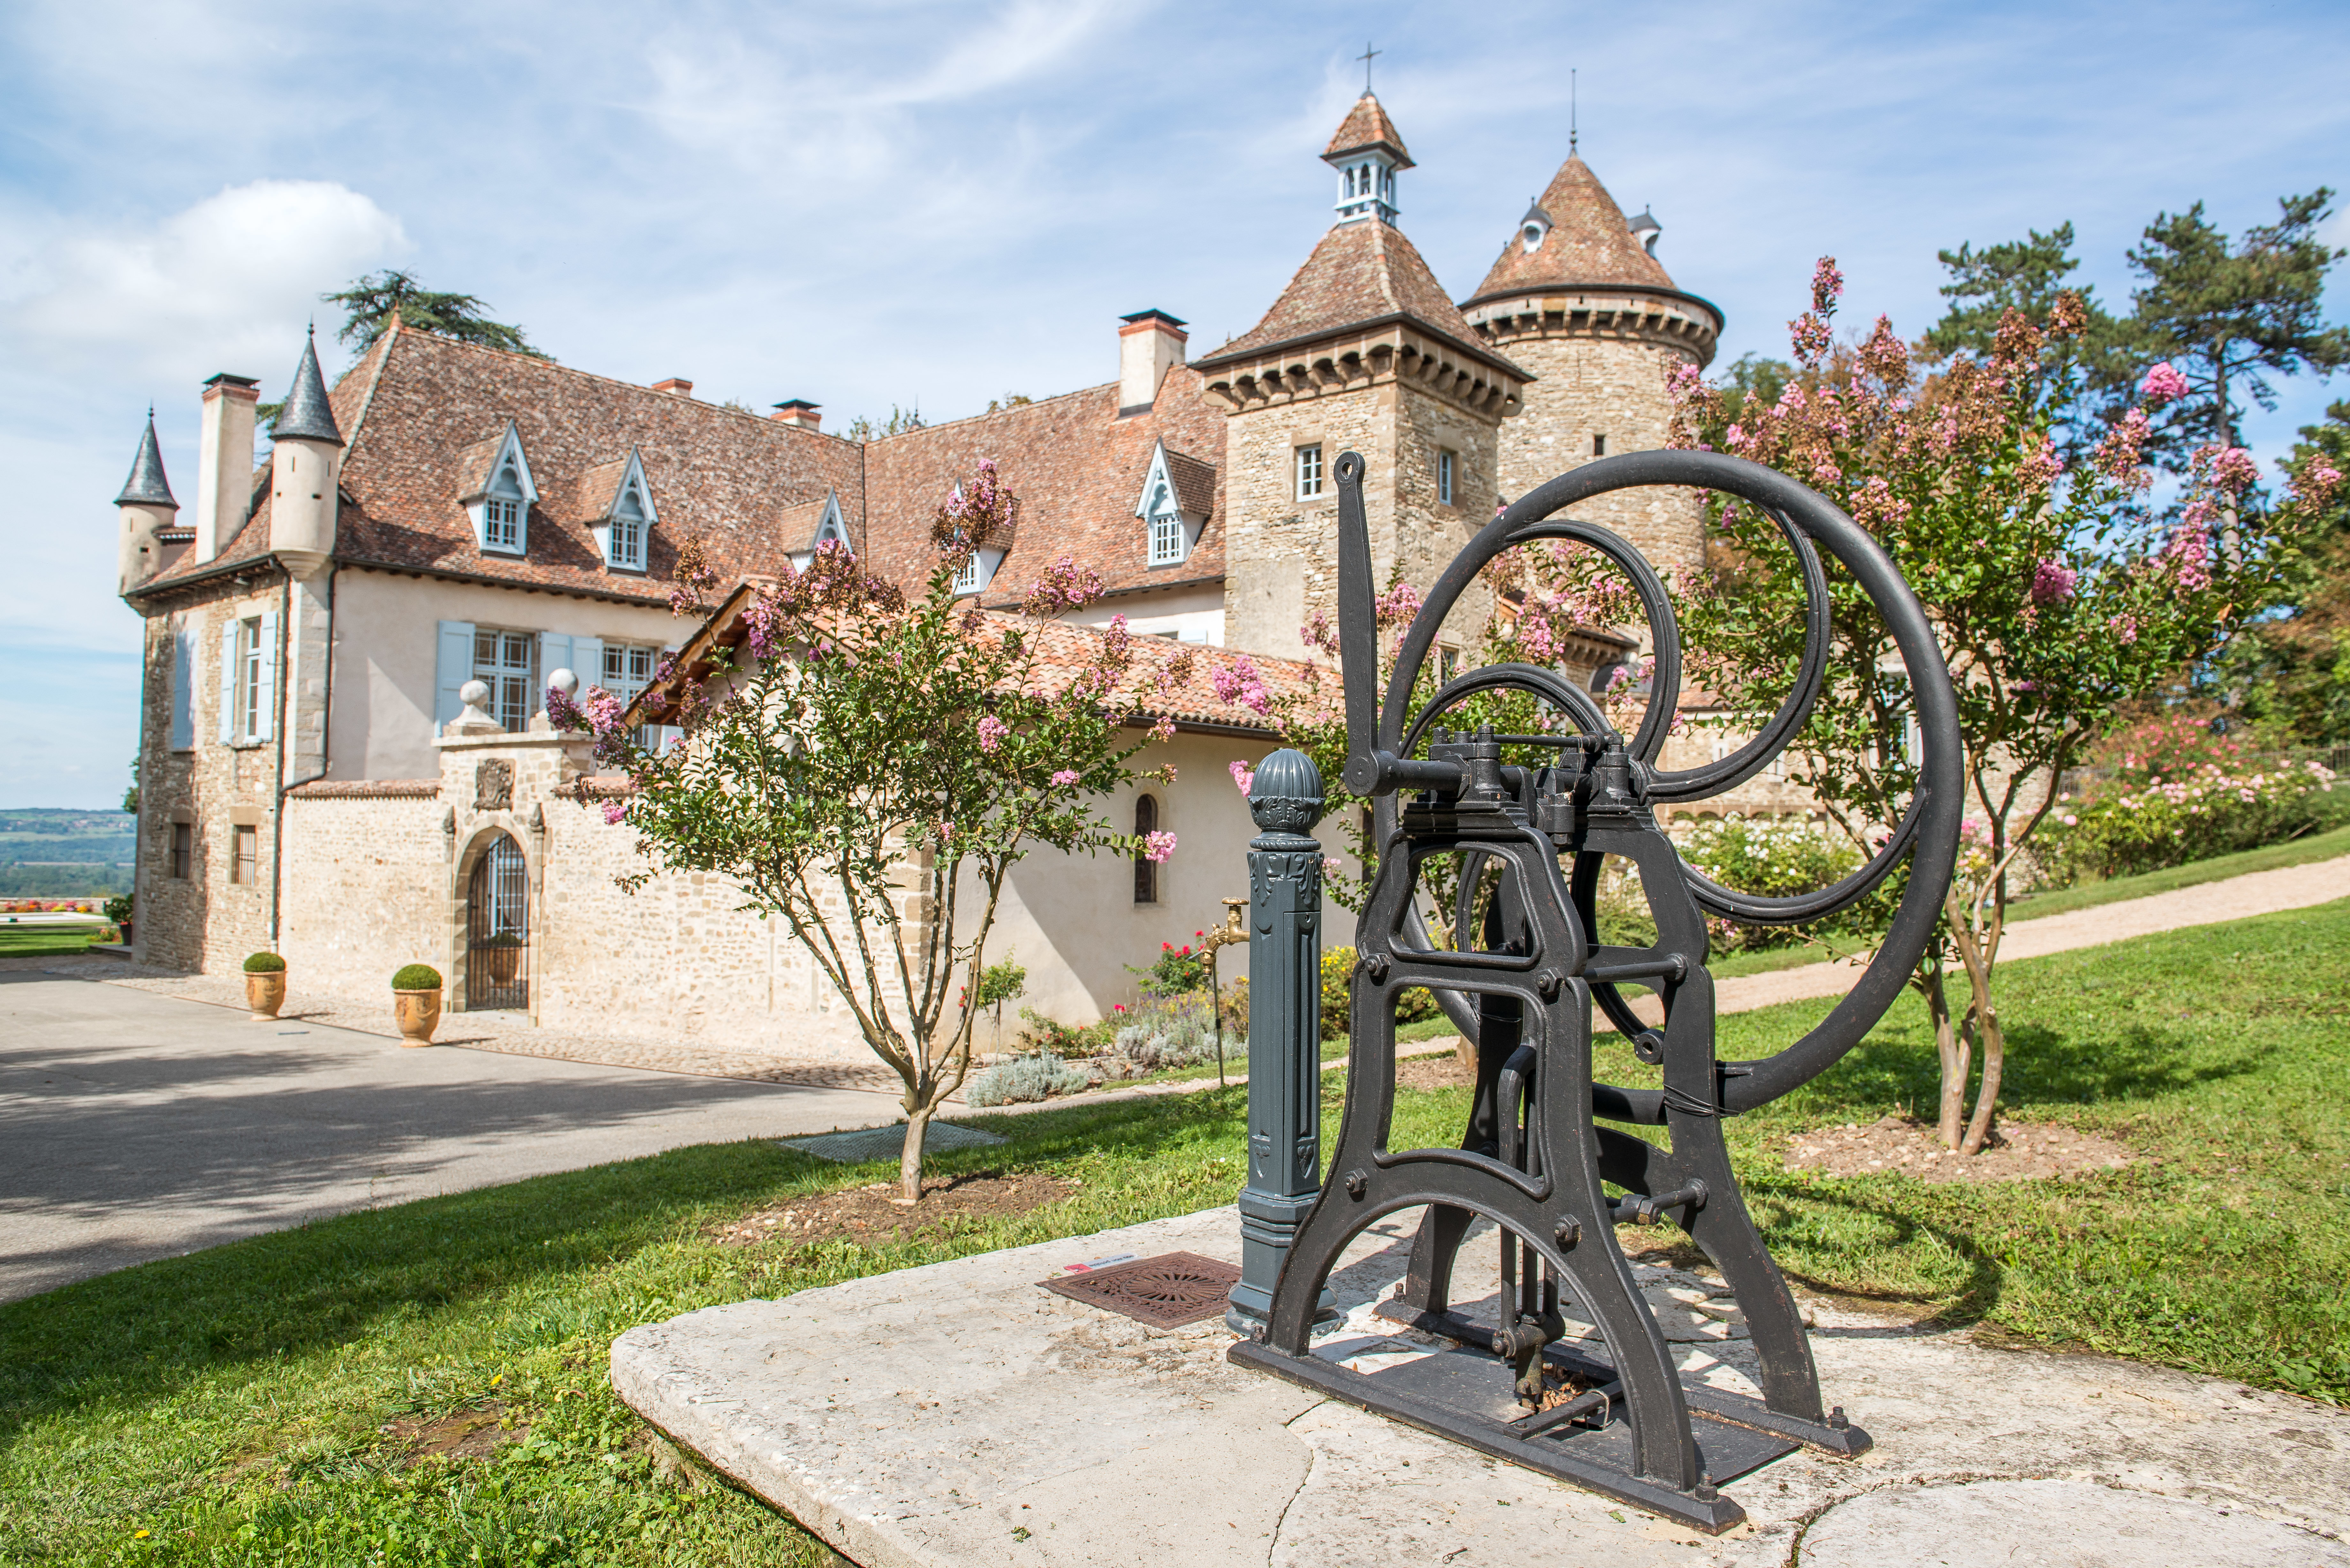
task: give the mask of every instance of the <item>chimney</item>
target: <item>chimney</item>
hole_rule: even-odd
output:
[[[1180,320],[1153,308],[1123,317],[1120,330],[1120,375],[1119,412],[1121,416],[1147,410],[1155,401],[1159,384],[1171,368],[1184,363],[1184,346],[1188,337]]]
[[[196,511],[191,554],[201,564],[214,559],[244,525],[250,503],[255,459],[256,379],[223,373],[203,382]]]
[[[809,431],[819,431],[821,419],[820,405],[803,400],[791,400],[773,406],[775,410],[770,418]]]
[[[690,379],[671,378],[652,384],[652,389],[691,398],[693,384]]]

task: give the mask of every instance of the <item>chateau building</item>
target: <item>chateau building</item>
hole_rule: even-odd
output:
[[[800,1054],[858,1048],[789,931],[741,914],[720,878],[661,877],[630,898],[612,880],[636,865],[632,835],[554,793],[593,771],[582,741],[547,727],[543,692],[560,670],[633,700],[668,650],[723,630],[671,614],[678,552],[696,543],[729,587],[795,568],[828,539],[910,584],[928,573],[934,512],[988,458],[1022,502],[1014,531],[975,557],[957,587],[987,607],[1013,607],[1044,568],[1066,555],[1101,574],[1109,593],[1077,618],[1196,646],[1201,674],[1170,702],[1178,732],[1143,759],[1180,764],[1179,784],[1132,791],[1106,809],[1178,834],[1181,850],[1147,878],[1122,862],[1034,857],[1015,877],[997,938],[1030,967],[1030,1005],[1077,1023],[1131,996],[1130,965],[1219,916],[1218,899],[1242,890],[1248,824],[1225,771],[1276,743],[1263,716],[1213,697],[1211,670],[1247,657],[1275,690],[1296,690],[1307,674],[1306,623],[1335,612],[1335,459],[1361,451],[1378,570],[1425,586],[1508,496],[1593,456],[1664,443],[1667,369],[1711,358],[1721,319],[1657,262],[1653,220],[1627,221],[1583,161],[1572,156],[1509,236],[1487,277],[1457,305],[1400,227],[1399,185],[1414,161],[1381,103],[1367,91],[1323,151],[1336,182],[1334,223],[1253,328],[1196,360],[1180,318],[1148,308],[1118,322],[1116,379],[1055,397],[860,443],[824,431],[818,405],[794,398],[764,417],[694,399],[690,380],[636,385],[391,324],[330,389],[306,344],[265,460],[255,462],[256,380],[224,373],[204,383],[193,517],[183,524],[151,419],[120,497],[120,591],[146,624],[136,950],[142,963],[225,970],[261,948],[285,953],[297,985],[364,992],[419,959],[443,970],[452,1008],[524,1008],[542,1023],[703,1033]],[[1702,562],[1701,520],[1690,496],[1659,493],[1588,508],[1669,566]],[[1595,627],[1566,657],[1582,680],[1626,653],[1627,639]],[[1459,611],[1458,649],[1492,607]]]

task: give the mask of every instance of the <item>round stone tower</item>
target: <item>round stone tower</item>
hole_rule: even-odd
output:
[[[1678,289],[1652,252],[1659,226],[1646,213],[1630,223],[1580,156],[1571,154],[1543,194],[1531,204],[1478,290],[1461,308],[1482,339],[1537,377],[1521,394],[1523,410],[1500,429],[1500,492],[1508,500],[1596,456],[1666,446],[1670,417],[1666,374],[1681,362],[1705,366],[1713,356],[1723,318],[1714,305]],[[1695,569],[1704,561],[1704,524],[1695,493],[1648,490],[1607,495],[1576,508],[1576,514],[1622,533],[1659,566]]]

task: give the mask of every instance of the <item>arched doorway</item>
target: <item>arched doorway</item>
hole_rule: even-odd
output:
[[[470,877],[467,904],[466,1009],[525,1009],[528,1005],[528,874],[523,852],[510,834],[496,833],[475,863]]]

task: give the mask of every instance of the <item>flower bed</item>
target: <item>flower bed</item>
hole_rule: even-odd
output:
[[[2327,826],[2350,813],[2350,800],[2334,791],[2334,772],[2314,761],[2237,771],[2207,762],[2168,777],[2158,775],[2079,801],[2064,794],[2041,832],[2040,857],[2050,880],[2062,885],[2086,877],[2107,877],[2158,869],[2290,839]]]

